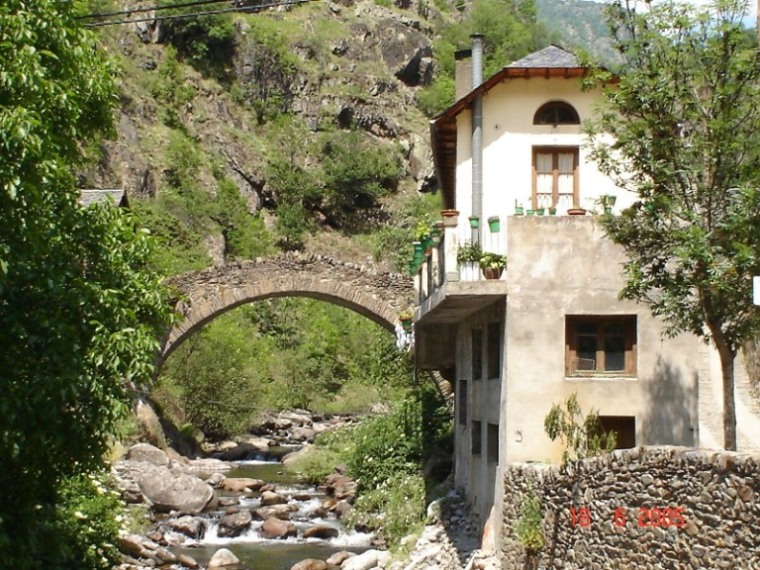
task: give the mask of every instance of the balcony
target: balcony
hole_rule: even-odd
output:
[[[465,218],[465,223],[444,220],[444,231],[438,242],[426,254],[413,276],[415,287],[417,308],[415,318],[417,327],[433,324],[453,324],[461,320],[505,296],[507,291],[506,271],[497,279],[486,279],[477,263],[457,263],[460,245],[472,239],[472,232]],[[506,255],[506,245],[503,235],[497,235],[487,228],[481,228],[480,241],[484,250],[495,253]]]

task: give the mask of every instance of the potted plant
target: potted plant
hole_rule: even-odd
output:
[[[499,216],[492,216],[488,218],[489,229],[492,233],[496,233],[500,231],[500,220]]]
[[[541,207],[536,209],[536,215],[541,216],[543,216],[545,212],[545,208]]]
[[[549,215],[553,215],[552,216],[557,214],[557,208],[553,206],[548,209],[549,211]]]
[[[505,269],[507,260],[505,255],[489,252],[484,252],[481,256],[479,260],[480,267],[483,274],[486,279],[499,279]]]
[[[479,243],[468,241],[459,246],[457,253],[457,260],[460,270],[460,278],[464,281],[474,281],[478,279],[479,271],[478,267],[482,251]]]
[[[468,218],[470,226],[473,229],[478,229],[480,226],[480,220],[479,216],[471,216]]]
[[[599,200],[599,202],[602,207],[605,214],[612,214],[612,209],[616,202],[616,196],[612,195],[602,195]]]
[[[404,331],[408,332],[412,329],[413,313],[411,310],[405,310],[400,312],[398,317]]]

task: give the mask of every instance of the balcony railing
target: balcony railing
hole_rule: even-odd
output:
[[[478,263],[457,263],[459,244],[464,243],[471,238],[470,228],[463,224],[444,226],[444,231],[439,240],[425,255],[423,260],[414,275],[415,289],[417,293],[417,304],[421,304],[449,281],[465,282],[485,280]],[[498,235],[484,228],[480,246],[486,251],[505,254],[505,245]]]

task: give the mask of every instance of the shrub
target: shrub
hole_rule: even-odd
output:
[[[519,518],[515,530],[518,540],[529,553],[534,553],[540,550],[544,546],[545,542],[542,527],[543,516],[540,499],[536,494],[532,487],[530,487],[523,501]]]

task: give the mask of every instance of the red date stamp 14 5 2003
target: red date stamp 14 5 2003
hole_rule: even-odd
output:
[[[683,507],[672,507],[654,508],[641,506],[637,509],[628,509],[624,507],[619,507],[614,510],[612,522],[616,527],[625,527],[628,522],[627,511],[634,510],[634,515],[631,520],[636,520],[638,527],[645,528],[665,528],[672,527],[681,528],[685,526],[686,521]],[[570,522],[572,527],[588,528],[592,523],[592,515],[590,507],[586,506],[570,507]]]

